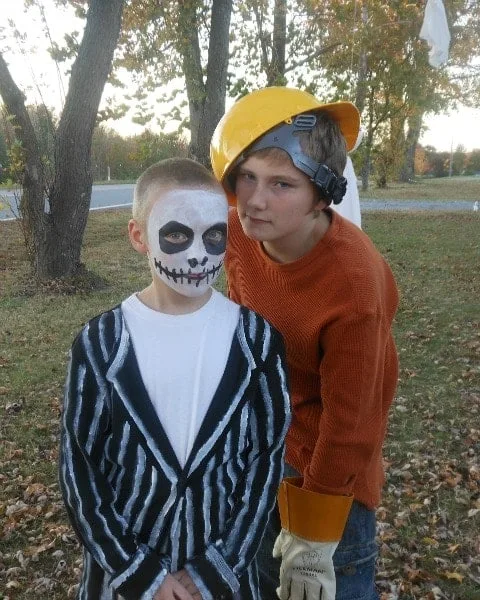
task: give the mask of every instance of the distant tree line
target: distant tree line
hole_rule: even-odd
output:
[[[154,132],[147,130],[138,135],[123,137],[115,131],[99,126],[94,133],[92,147],[92,168],[95,181],[116,180],[135,180],[147,167],[156,162],[163,159],[176,156],[188,156],[188,144],[177,132],[168,134]]]
[[[459,145],[453,152],[440,152],[431,146],[421,147],[417,147],[416,170],[416,174],[422,176],[441,177],[465,175],[480,175],[480,149],[475,149],[468,153],[463,146]]]
[[[135,180],[145,168],[157,161],[174,156],[188,156],[188,142],[177,132],[166,134],[153,132],[147,129],[140,134],[124,137],[100,123],[94,130],[92,142],[91,157],[93,181],[105,181],[109,179],[117,181]],[[12,122],[3,111],[0,121],[0,183],[21,184],[24,166],[22,146],[17,140]],[[54,137],[57,124],[54,115],[44,106],[33,106],[27,108],[38,142],[39,150],[45,169],[47,183],[51,183],[53,177],[54,151]]]

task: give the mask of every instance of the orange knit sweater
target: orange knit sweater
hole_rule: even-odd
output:
[[[382,461],[382,445],[385,436],[388,410],[394,396],[398,374],[398,362],[391,327],[398,303],[398,292],[391,270],[366,234],[336,213],[330,210],[331,224],[325,235],[311,251],[295,262],[281,265],[270,259],[259,243],[245,237],[235,209],[230,209],[229,242],[226,258],[226,267],[230,298],[253,309],[262,315],[283,334],[286,346],[292,406],[292,422],[287,438],[286,461],[304,476],[304,488],[326,494],[353,493],[356,500],[371,508],[379,503],[384,477]]]

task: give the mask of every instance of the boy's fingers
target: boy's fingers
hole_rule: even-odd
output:
[[[169,574],[167,575],[155,596],[155,600],[194,600],[193,596],[188,592],[185,588],[174,576]]]
[[[201,599],[201,595],[198,589],[188,573],[185,569],[181,569],[181,570],[174,573],[172,575],[196,600]]]
[[[189,579],[188,573],[185,569],[181,569],[181,570],[175,572],[171,574],[175,579],[181,583],[182,583],[187,579]]]
[[[191,594],[180,584],[176,585],[175,586],[172,590],[173,595],[176,600],[193,600],[193,598]]]

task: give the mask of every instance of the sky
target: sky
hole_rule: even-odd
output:
[[[462,108],[453,112],[430,116],[425,119],[426,130],[420,138],[420,143],[425,146],[430,145],[434,147],[439,151],[449,151],[456,148],[460,145],[463,145],[467,151],[480,148],[480,110],[466,107],[460,107]]]
[[[54,63],[46,51],[48,40],[44,32],[38,8],[30,8],[25,14],[22,4],[19,0],[0,0],[0,9],[3,23],[7,24],[7,19],[11,19],[19,31],[27,36],[24,43],[0,37],[0,47],[9,65],[11,73],[16,83],[26,94],[29,102],[44,103],[59,112],[68,86],[68,77],[62,75],[57,71]],[[472,109],[461,106],[457,110],[438,115],[427,116],[424,120],[425,130],[420,139],[421,145],[431,145],[439,151],[449,151],[461,145],[468,151],[480,147],[480,109]],[[42,0],[52,39],[60,42],[65,32],[71,31],[76,26],[81,32],[82,22],[77,21],[63,9],[54,7],[52,0]],[[144,128],[131,122],[132,113],[118,121],[110,121],[105,124],[124,136],[138,134]],[[119,92],[106,86],[102,102]]]

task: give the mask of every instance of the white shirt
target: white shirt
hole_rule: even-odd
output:
[[[209,406],[224,372],[239,316],[239,306],[212,288],[212,296],[205,305],[198,310],[184,315],[172,315],[153,310],[142,303],[135,293],[122,303],[122,310],[132,341],[144,385],[181,466],[185,464]]]

